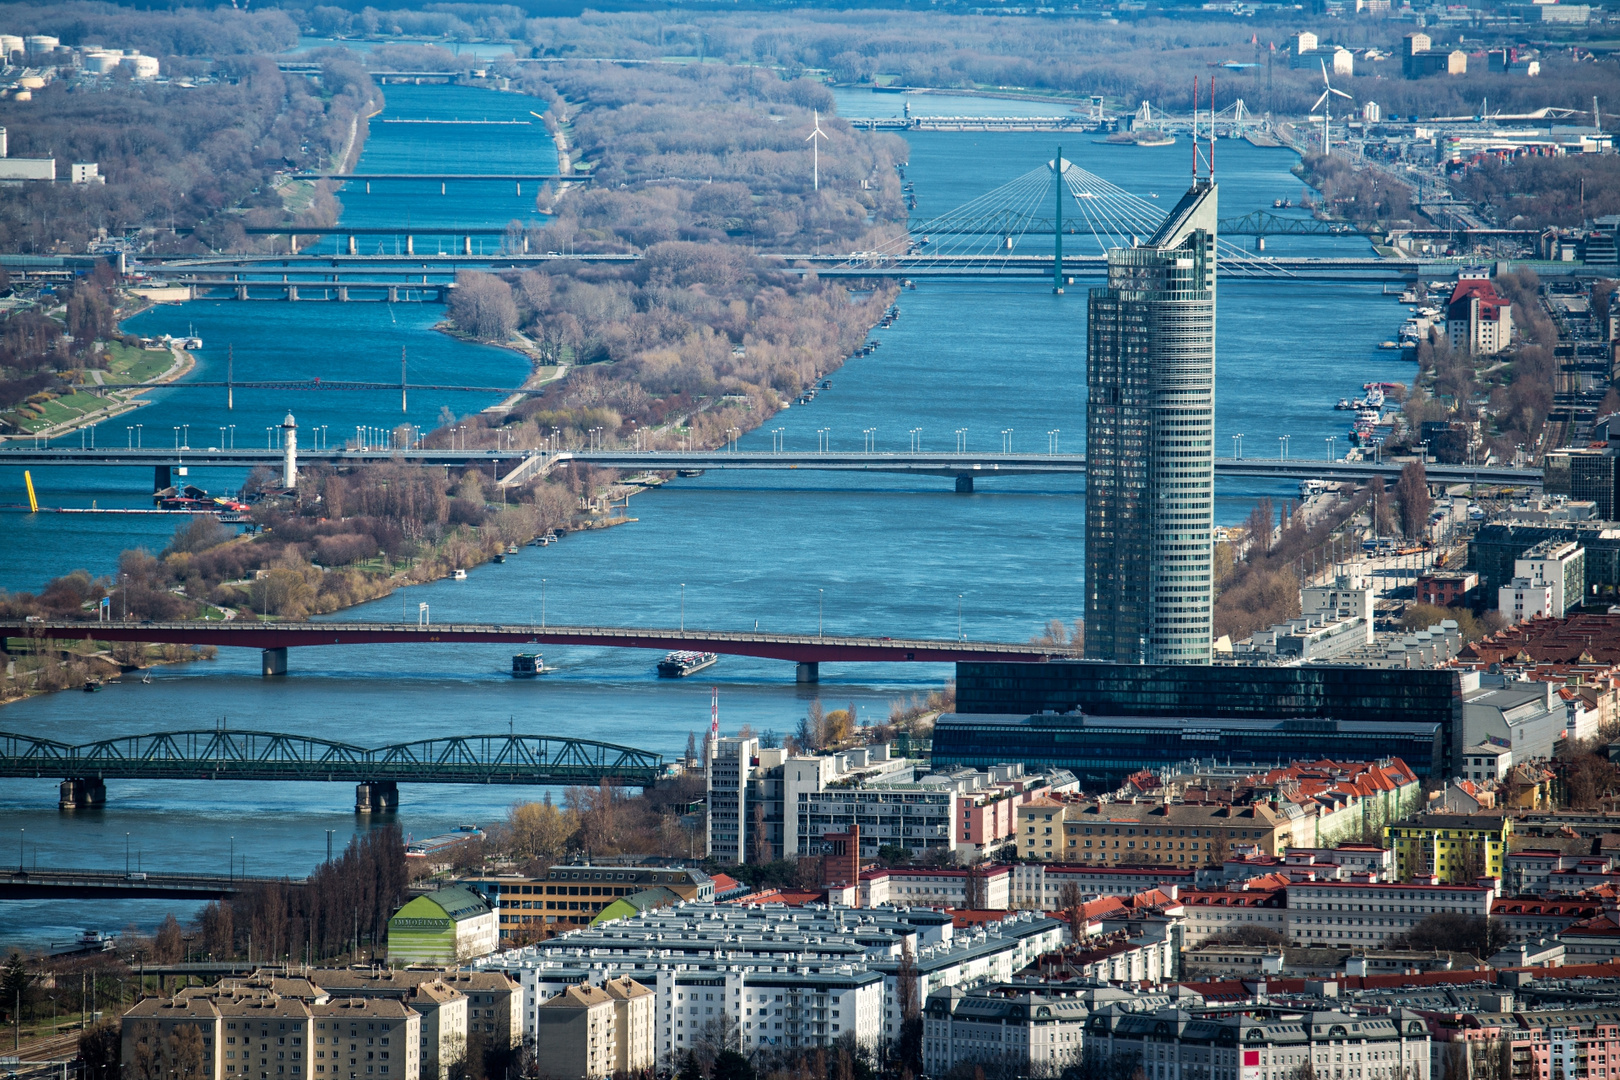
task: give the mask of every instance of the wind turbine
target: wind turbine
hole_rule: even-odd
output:
[[[815,110],[813,114],[815,118],[814,130],[806,140],[812,142],[813,153],[814,189],[819,192],[819,143],[815,141],[819,138],[824,139],[830,138],[819,129],[819,110]]]
[[[1331,96],[1335,95],[1350,100],[1352,96],[1331,87],[1324,61],[1320,61],[1325,90],[1313,106],[1312,111],[1319,107],[1323,108],[1323,125],[1322,151],[1325,156],[1330,155],[1329,128],[1331,105]]]

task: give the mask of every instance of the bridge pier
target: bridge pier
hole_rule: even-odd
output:
[[[970,475],[960,475],[955,478],[955,491],[958,493],[973,493],[974,489],[973,477]]]
[[[414,255],[414,236],[406,235],[406,246],[405,250],[407,255]]]
[[[263,649],[261,661],[261,673],[262,677],[283,676],[287,675],[287,647]]]
[[[353,235],[349,235],[347,242],[348,255],[357,255],[357,238]]]
[[[1265,235],[1258,235],[1255,240],[1255,250],[1258,252],[1262,252],[1266,250],[1265,243]]]
[[[396,781],[368,781],[357,784],[355,813],[390,813],[397,810],[399,801]]]
[[[89,809],[104,805],[106,801],[106,790],[104,781],[98,778],[67,778],[62,781],[59,787],[59,809],[64,810]]]
[[[814,684],[819,683],[819,662],[799,662],[796,666],[796,683],[803,684]]]
[[[286,299],[289,301],[299,301],[298,285],[293,284],[288,284],[286,287]]]
[[[249,298],[247,285],[243,284],[239,284],[236,288],[236,299],[243,302]]]
[[[154,466],[153,492],[156,493],[172,487],[171,467],[167,464]]]
[[[473,254],[472,249],[472,240],[471,236],[465,236],[463,242],[463,254],[466,256],[470,256]]]
[[[346,302],[350,299],[349,295],[348,286],[340,285],[337,288],[337,299],[341,302]]]

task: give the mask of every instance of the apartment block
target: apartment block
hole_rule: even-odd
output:
[[[1194,890],[1180,892],[1176,898],[1184,924],[1184,940],[1191,946],[1213,939],[1232,939],[1245,927],[1257,927],[1286,935],[1290,917],[1291,893],[1283,887],[1267,889],[1225,890],[1216,891]]]
[[[1441,883],[1474,885],[1481,878],[1502,879],[1504,863],[1514,827],[1513,819],[1505,815],[1475,815],[1430,813],[1385,829],[1386,842],[1395,852],[1397,876],[1404,882],[1433,880]]]
[[[460,883],[484,897],[497,911],[502,939],[541,939],[562,931],[588,925],[606,908],[618,899],[656,888],[666,888],[683,900],[711,901],[715,899],[713,879],[700,870],[684,867],[595,865],[591,866],[553,866],[540,877],[493,876],[468,879]]]
[[[1003,1069],[1013,1076],[1053,1076],[1080,1062],[1085,1026],[1091,1012],[1084,1001],[1071,997],[1047,996],[1032,990],[1017,989],[968,991],[952,986],[929,994],[923,1013],[923,1063],[926,1074],[939,1077],[960,1066],[987,1065]]]
[[[614,1000],[616,1033],[615,1074],[632,1075],[654,1068],[656,1062],[656,1000],[652,990],[628,977],[604,980],[601,988]]]
[[[712,741],[706,772],[708,831],[706,855],[723,862],[740,863],[749,861],[749,802],[747,798],[753,771],[760,766],[760,748],[758,738],[723,737]]]
[[[1330,944],[1373,945],[1405,932],[1429,916],[1439,913],[1457,913],[1482,917],[1489,916],[1498,891],[1491,886],[1394,883],[1327,882],[1323,883],[1292,883],[1287,890],[1287,937],[1302,945]]]
[[[570,988],[537,1006],[535,1025],[535,1053],[549,1074],[570,1079],[597,1080],[610,1076],[616,1068],[619,1054],[615,999],[600,987],[584,983]]]
[[[1448,303],[1446,315],[1446,331],[1452,350],[1474,355],[1496,355],[1512,343],[1513,323],[1511,302],[1497,293],[1488,277],[1469,277],[1465,274],[1458,282]]]
[[[693,903],[677,909],[660,909],[559,937],[481,961],[483,968],[499,968],[524,985],[526,1027],[533,1031],[539,1004],[577,985],[628,976],[655,991],[656,1055],[661,1067],[678,1058],[719,1021],[735,1021],[745,1049],[827,1046],[847,1034],[868,1045],[898,1037],[902,1018],[898,980],[908,952],[916,1001],[946,985],[971,986],[1010,977],[1062,942],[1061,922],[1024,913],[957,933],[951,915],[925,908],[798,909]]]
[[[862,907],[870,907],[891,904],[898,906],[926,905],[983,910],[1006,910],[1011,907],[1011,887],[1012,867],[1005,865],[976,865],[939,869],[912,867],[869,870],[862,873],[860,888]]]
[[[1192,888],[1197,882],[1198,871],[1190,867],[1117,866],[1028,863],[1014,863],[1011,869],[1011,907],[1052,911],[1061,908],[1065,886],[1074,885],[1082,897],[1107,896],[1129,897],[1155,889],[1164,889],[1173,899],[1179,890]]]
[[[1303,829],[1304,815],[1275,810],[1265,803],[1243,806],[1153,802],[1065,802],[1037,799],[1022,808],[1019,852],[1025,859],[1074,863],[1138,865],[1157,864],[1193,867],[1221,864],[1236,847],[1252,847],[1270,855],[1285,851]]]

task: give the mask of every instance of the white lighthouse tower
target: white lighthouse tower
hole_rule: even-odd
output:
[[[293,415],[289,412],[282,423],[284,454],[284,487],[290,489],[296,486],[297,478],[297,464],[296,423]]]

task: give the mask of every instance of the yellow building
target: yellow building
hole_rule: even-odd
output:
[[[1306,820],[1288,817],[1264,802],[1250,805],[1200,804],[1065,802],[1039,797],[1018,808],[1018,851],[1024,859],[1084,865],[1174,865],[1178,867],[1218,865],[1237,850],[1252,847],[1267,855],[1280,855],[1297,842],[1294,827]]]
[[[1408,882],[1435,876],[1441,884],[1472,884],[1480,877],[1502,878],[1504,863],[1512,833],[1512,820],[1504,815],[1422,814],[1412,820],[1385,828],[1385,846],[1393,848],[1399,881]]]

